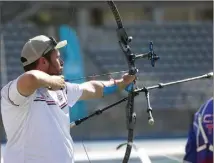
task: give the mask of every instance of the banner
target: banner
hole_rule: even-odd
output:
[[[61,55],[64,61],[64,71],[63,73],[66,79],[70,80],[79,78],[85,76],[84,73],[84,69],[82,55],[78,38],[75,31],[68,26],[66,25],[62,25],[59,29],[60,40],[67,40],[68,43],[67,46],[61,49],[60,48]],[[87,116],[87,110],[86,105],[84,101],[78,101],[72,108],[71,107],[69,112],[70,114],[70,120],[71,122],[77,119]],[[86,81],[83,79],[76,81],[73,82],[76,83],[82,83]]]

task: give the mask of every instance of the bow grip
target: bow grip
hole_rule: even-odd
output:
[[[138,71],[139,70],[135,68],[137,67],[133,67],[129,69],[129,75],[135,75]]]

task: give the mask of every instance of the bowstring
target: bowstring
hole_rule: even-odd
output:
[[[85,146],[83,142],[83,138],[82,141],[82,145],[86,154],[87,158],[89,162],[90,163],[92,162],[90,161],[88,153]]]
[[[86,149],[85,145],[83,141],[83,136],[81,136],[81,142],[86,155],[89,162],[90,163],[91,163],[89,156]],[[90,76],[85,77],[81,77],[79,78],[68,80],[71,81],[75,81],[88,78],[93,77],[93,75]],[[69,10],[70,12],[70,7],[68,11],[69,12],[69,16],[71,13],[71,19],[72,18],[74,17],[75,8],[74,10],[73,6],[70,14]],[[68,24],[69,30],[69,36],[71,36],[71,29],[69,28],[71,28],[70,24]],[[68,49],[69,41],[68,44],[66,47],[66,52],[68,52]]]

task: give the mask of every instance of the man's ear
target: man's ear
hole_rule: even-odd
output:
[[[39,57],[38,63],[39,61],[39,65],[45,66],[49,64],[48,60],[46,58],[42,57],[40,59]]]

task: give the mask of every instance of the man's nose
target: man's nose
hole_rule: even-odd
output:
[[[64,61],[60,58],[60,63],[62,67],[64,65]]]

